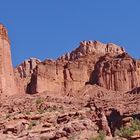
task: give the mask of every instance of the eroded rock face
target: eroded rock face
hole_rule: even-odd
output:
[[[96,84],[100,86],[110,90],[121,91],[128,91],[140,85],[140,60],[135,60],[128,55],[123,48],[111,43],[106,44],[96,41],[84,41],[80,43],[78,48],[73,51],[62,56],[56,60],[51,60],[47,59],[41,63],[39,60],[35,59],[26,60],[24,63],[17,67],[16,71],[17,71],[16,77],[18,85],[19,83],[21,84],[17,87],[21,87],[23,92],[32,93],[40,93],[46,91],[60,91],[63,93],[72,93],[80,90],[87,84]]]
[[[26,92],[28,83],[30,83],[31,78],[31,74],[32,75],[34,70],[36,67],[41,61],[38,59],[34,58],[30,58],[26,60],[23,62],[23,63],[16,67],[14,71],[15,75],[15,80],[18,90],[20,93],[24,93]]]
[[[91,79],[93,80],[92,82],[99,85],[100,86],[110,90],[123,91],[128,91],[138,86],[139,86],[140,81],[139,74],[139,70],[138,66],[137,61],[130,57],[128,54],[124,53],[123,54],[113,57],[109,55],[104,56],[100,58],[100,59],[97,63],[95,67],[96,67],[94,73],[93,71],[93,75]]]
[[[16,71],[19,73],[21,78],[23,78],[30,77],[33,72],[34,68],[41,62],[39,59],[34,58],[30,58],[26,60],[23,62],[23,63],[16,67]]]
[[[125,52],[124,48],[118,46],[112,43],[104,44],[98,41],[84,41],[80,42],[80,43],[79,47],[70,53],[67,53],[59,58],[57,59],[62,60],[75,60],[83,56],[90,54],[94,54],[94,53],[102,55],[105,55],[106,53],[119,54],[123,53]]]
[[[0,25],[0,44],[1,52],[4,52],[0,57],[1,64],[0,68],[1,80],[0,87],[0,92],[8,93],[10,96],[10,93],[16,93],[17,89],[21,94],[26,92],[31,93],[38,93],[46,91],[59,91],[69,93],[75,91],[81,90],[86,84],[96,84],[100,86],[110,90],[121,91],[129,91],[140,86],[140,60],[135,60],[128,55],[123,48],[116,45],[112,43],[104,44],[100,42],[96,41],[81,41],[79,47],[73,51],[62,56],[56,60],[46,60],[43,62],[35,58],[31,58],[25,61],[15,69],[15,76],[14,78],[13,71],[11,60],[10,47],[7,31],[3,25]],[[16,83],[17,86],[15,86],[15,81]]]
[[[37,93],[42,92],[46,90],[51,91],[62,91],[62,89],[64,84],[63,69],[64,71],[63,67],[63,63],[61,64],[60,62],[59,64],[54,61],[48,60],[47,60],[43,63],[41,63],[34,69],[34,73],[32,75],[30,84],[28,86],[28,92],[32,93],[36,93],[37,91]]]
[[[125,52],[124,49],[116,45],[111,43],[107,44],[105,44],[95,41],[82,41],[84,42],[80,42],[80,46],[75,50],[62,56],[55,61],[51,60],[46,60],[38,65],[37,66],[34,70],[34,72],[31,77],[31,81],[28,85],[27,90],[30,93],[43,92],[47,90],[50,91],[56,91],[67,92],[67,93],[80,90],[81,88],[85,86],[85,84],[89,82],[90,76],[99,57],[104,55],[108,53],[112,54],[113,56]]]
[[[61,91],[62,93],[66,91],[67,92],[74,91],[72,90],[77,90],[85,85],[85,82],[88,81],[89,76],[87,74],[87,67],[79,63],[65,63],[53,61],[51,61],[48,60],[43,63],[41,63],[34,69],[34,73],[32,75],[30,84],[28,86],[28,92],[31,93],[38,93],[46,91]],[[81,78],[82,76],[82,80]]]
[[[74,137],[76,139],[92,139],[98,135],[99,130],[103,130],[108,137],[107,138],[114,136],[116,130],[120,129],[123,126],[130,126],[132,120],[136,118],[140,120],[140,60],[135,60],[125,52],[123,48],[113,44],[105,44],[95,41],[83,41],[77,49],[63,56],[56,60],[46,60],[42,62],[34,57],[26,60],[13,71],[10,55],[10,46],[7,31],[3,25],[0,25],[0,96],[8,96],[17,93],[19,94],[0,100],[0,139],[11,139],[15,140],[28,139],[69,139]],[[139,139],[139,131],[135,131],[133,136],[131,138]],[[24,92],[31,93],[43,93],[41,94],[29,95]]]

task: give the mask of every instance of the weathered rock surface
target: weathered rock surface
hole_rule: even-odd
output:
[[[124,53],[125,51],[123,48],[111,43],[107,44],[105,44],[95,41],[94,42],[90,41],[83,41],[78,48],[70,53],[68,53],[64,55],[56,60],[44,60],[46,61],[40,63],[34,68],[33,72],[28,78],[30,77],[30,83],[28,79],[28,82],[24,84],[28,93],[38,93],[46,91],[60,91],[63,93],[70,93],[79,90],[85,86],[85,84],[91,83],[91,76],[95,68],[97,62],[99,61],[100,57],[105,55],[109,53],[113,56],[115,56]],[[19,71],[19,75],[24,75],[23,72]],[[20,70],[20,66],[16,68]],[[24,76],[20,76],[21,78]],[[118,88],[114,89],[117,90],[117,89]]]
[[[0,25],[0,97],[2,97],[2,98],[6,96],[12,95],[17,93],[16,87],[15,85],[13,69],[11,58],[10,43],[8,36],[8,33],[6,28],[1,24]]]
[[[69,61],[75,60],[83,56],[96,53],[96,54],[105,55],[106,53],[119,54],[123,53],[126,51],[123,48],[116,45],[112,43],[104,44],[98,41],[84,41],[80,42],[80,43],[79,47],[70,53],[68,53],[64,55],[57,59],[62,60],[71,60]]]
[[[87,91],[77,97],[76,95],[72,97],[67,95],[61,96],[59,94],[46,92],[41,94],[27,95],[20,95],[14,96],[8,99],[1,101],[0,112],[0,139],[20,140],[21,139],[48,139],[65,139],[67,140],[73,138],[78,140],[88,139],[92,139],[98,135],[99,130],[104,130],[109,139],[113,133],[123,125],[127,123],[127,126],[130,121],[139,116],[140,118],[140,94],[123,93],[112,91],[106,92],[109,90],[96,86],[92,86],[86,85],[85,89],[89,89],[91,91]]]
[[[63,140],[73,139],[80,140],[93,139],[98,136],[98,134],[101,130],[105,131],[106,139],[115,139],[111,136],[115,136],[115,132],[123,126],[131,127],[131,122],[136,118],[140,120],[140,60],[136,60],[126,53],[123,48],[111,43],[106,44],[96,41],[85,41],[81,42],[78,48],[73,51],[62,56],[56,60],[47,59],[42,62],[35,58],[28,59],[14,69],[14,73],[12,67],[10,51],[10,45],[7,33],[7,31],[3,25],[0,25],[0,97],[8,96],[9,97],[0,101],[0,140],[25,140],[23,139],[33,140],[50,139],[54,140],[58,139]],[[139,139],[139,129],[131,137],[131,139]],[[26,93],[34,94],[33,95],[25,94]]]
[[[34,58],[30,58],[26,60],[21,64],[14,69],[15,76],[15,80],[17,87],[19,93],[24,93],[26,92],[28,83],[30,83],[31,78],[31,74],[32,75],[34,70],[36,67],[41,61],[38,59]]]
[[[134,88],[138,87],[140,84],[139,70],[139,66],[138,61],[130,57],[127,53],[123,53],[123,54],[115,56],[116,57],[108,55],[107,55],[100,58],[95,67],[95,69],[91,78],[91,79],[94,84],[99,84],[97,85],[107,88],[105,89],[120,91],[128,91],[133,89]]]

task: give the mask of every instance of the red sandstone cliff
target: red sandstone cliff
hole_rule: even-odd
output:
[[[10,42],[8,37],[8,33],[5,27],[1,24],[0,25],[0,97],[3,97],[15,94],[17,93],[16,85],[15,85],[13,69],[11,57]]]
[[[140,77],[139,79],[140,71],[140,66],[139,61],[132,58],[127,54],[123,48],[111,43],[107,44],[102,43],[97,41],[84,41],[80,43],[79,47],[70,53],[68,53],[60,57],[56,60],[46,60],[42,62],[37,63],[30,59],[30,63],[34,63],[34,67],[31,68],[27,65],[22,64],[16,68],[18,69],[19,76],[15,76],[19,79],[16,81],[24,81],[24,84],[21,84],[21,86],[24,85],[25,91],[29,93],[38,93],[46,91],[59,91],[67,93],[76,91],[80,91],[86,84],[96,84],[100,86],[110,90],[123,91],[128,91],[140,85]],[[27,72],[29,74],[23,74]],[[24,69],[22,70],[19,69]]]
[[[103,130],[107,136],[106,139],[112,139],[116,130],[120,129],[123,126],[130,126],[133,119],[140,119],[140,60],[136,60],[126,53],[123,48],[111,43],[106,44],[96,41],[86,41],[80,42],[80,45],[75,50],[60,57],[56,60],[46,60],[42,62],[35,58],[28,59],[14,69],[14,73],[12,67],[10,51],[10,45],[7,33],[7,31],[3,25],[0,25],[0,96],[11,96],[8,98],[0,100],[0,139],[4,140],[6,139],[13,140],[30,139],[28,140],[37,139],[62,139],[67,140],[72,138],[84,140],[85,139],[93,139],[97,136],[99,131]],[[139,139],[140,131],[135,131],[131,137],[134,139]],[[117,138],[118,140],[123,138]]]
[[[93,77],[92,79],[94,84],[99,84],[97,85],[107,88],[105,89],[120,91],[127,91],[131,90],[136,87],[139,86],[140,82],[139,73],[139,66],[138,61],[130,57],[127,53],[123,53],[123,54],[118,55],[114,57],[113,55],[113,57],[109,55],[104,56],[100,58],[100,59],[97,63],[95,67],[95,69],[93,73]]]

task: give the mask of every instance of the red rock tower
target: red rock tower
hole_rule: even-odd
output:
[[[16,93],[16,89],[14,77],[13,68],[11,59],[10,42],[8,36],[7,30],[1,23],[0,25],[0,95],[1,97],[6,96],[12,95]]]

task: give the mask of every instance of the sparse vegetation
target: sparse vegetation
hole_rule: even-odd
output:
[[[28,130],[31,130],[33,126],[36,126],[37,125],[37,121],[35,120],[31,121],[31,122],[28,127]]]
[[[99,133],[97,137],[92,137],[88,139],[90,140],[105,140],[105,138],[106,136],[104,131],[102,130],[103,131],[99,131]]]
[[[125,125],[125,127],[121,127],[120,130],[116,130],[115,135],[121,137],[129,139],[133,134],[135,131],[140,130],[140,121],[137,119],[136,119],[131,122],[131,126],[130,127],[126,127]]]
[[[42,103],[43,101],[44,100],[40,97],[39,96],[36,100],[36,103],[37,105]]]
[[[47,136],[43,136],[39,139],[42,140],[49,140],[51,138],[45,137]]]
[[[47,111],[50,112],[56,111],[57,109],[57,107],[55,106],[51,106],[53,107],[48,107]]]
[[[30,115],[32,113],[30,111],[26,111],[25,113],[26,115]]]
[[[79,118],[81,120],[83,120],[85,118],[82,114]]]
[[[9,119],[10,118],[10,114],[7,114],[6,117],[6,119]]]
[[[69,136],[68,140],[75,140],[75,135],[74,135],[70,137]]]
[[[41,114],[45,113],[45,110],[43,109],[38,109],[38,113]]]

